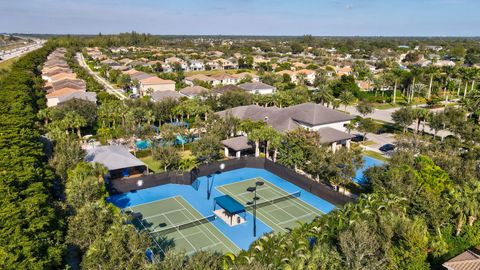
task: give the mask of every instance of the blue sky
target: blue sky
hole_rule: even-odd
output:
[[[297,35],[310,34],[314,35],[353,36],[480,36],[480,0],[0,0],[0,32],[75,34],[115,33],[133,31],[159,34],[260,35]]]

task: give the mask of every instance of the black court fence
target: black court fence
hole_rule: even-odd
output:
[[[229,171],[244,168],[255,168],[264,169],[286,180],[311,193],[336,205],[343,205],[354,200],[336,191],[331,187],[323,183],[316,182],[311,179],[292,170],[284,166],[264,158],[246,157],[243,158],[219,161],[208,164],[203,164],[190,172],[176,172],[174,171],[158,173],[134,178],[112,180],[108,185],[109,194],[118,194],[168,184],[175,184],[190,185],[199,177],[205,176],[225,171]],[[219,167],[224,164],[223,170]]]

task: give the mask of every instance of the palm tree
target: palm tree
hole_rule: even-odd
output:
[[[93,169],[93,171],[97,177],[99,183],[103,183],[104,179],[104,176],[108,174],[109,172],[109,171],[106,167],[99,163],[95,162],[93,163],[91,163],[91,165]]]
[[[331,102],[332,102],[334,98],[333,94],[331,90],[328,86],[324,85],[320,85],[318,88],[318,90],[314,92],[314,98],[315,102],[320,103],[323,105],[327,104],[327,108]]]
[[[263,128],[257,128],[259,129],[254,129],[247,135],[249,140],[254,141],[255,143],[255,157],[259,157],[260,152],[259,148],[260,144],[260,140],[263,138],[262,129]]]
[[[344,91],[339,95],[340,103],[344,105],[344,110],[346,113],[347,109],[347,105],[353,102],[355,99],[354,95],[349,91]]]

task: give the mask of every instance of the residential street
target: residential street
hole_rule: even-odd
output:
[[[78,62],[82,67],[86,68],[89,73],[90,74],[100,83],[104,86],[107,92],[116,96],[121,100],[126,99],[121,90],[115,88],[108,82],[105,79],[101,77],[96,73],[92,71],[88,65],[87,65],[83,56],[81,53],[77,53],[76,56]]]
[[[386,109],[380,110],[382,109],[375,109],[373,113],[367,116],[377,120],[390,123],[394,123],[391,116],[393,112],[394,112],[400,109],[400,107],[396,108]],[[420,125],[420,130],[422,130],[424,126],[424,132],[433,135],[434,131],[428,126],[428,124],[422,122]],[[353,115],[361,115],[356,109],[354,106],[347,106],[347,112]],[[445,137],[452,134],[451,132],[444,130],[440,130],[442,131],[437,132],[437,136],[444,137]],[[443,109],[444,108],[440,108],[436,109],[432,109],[431,111],[442,111]],[[416,124],[415,123],[411,125],[408,128],[415,129]]]

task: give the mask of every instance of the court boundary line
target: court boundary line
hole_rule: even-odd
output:
[[[194,251],[198,251],[197,250],[193,245],[184,235],[177,227],[176,231],[181,235],[184,240],[185,238],[185,241],[187,241],[189,245],[193,248]],[[170,219],[166,216],[167,220],[171,223],[173,224]]]
[[[258,178],[264,180],[270,184],[265,188],[260,189],[263,190],[272,190],[276,194],[283,196],[281,193],[286,193],[285,195],[289,194],[288,192],[275,184],[261,177],[256,177],[224,185],[218,187],[217,190],[223,193],[228,193],[228,195],[236,196],[233,192],[228,190],[226,186]],[[315,210],[324,215],[323,211],[322,211],[306,202],[302,200],[300,202],[296,201],[292,202],[288,199],[289,206],[298,207],[306,213],[313,212],[312,210]],[[271,218],[259,211],[257,215],[259,214],[267,220],[271,222],[274,227],[278,227],[282,231],[286,231],[288,230],[278,225],[279,224],[284,224],[288,222],[282,221],[278,221],[273,215]],[[283,208],[275,204],[270,204],[275,206],[276,210],[279,210],[291,217],[291,218],[286,221],[291,222],[296,220],[300,221],[301,218],[308,216],[314,215],[314,213],[308,214],[303,215],[298,217],[292,215]],[[241,197],[242,195],[247,194],[247,192],[243,192],[236,195]],[[271,219],[274,218],[277,222]]]
[[[224,238],[225,238],[233,244],[237,249],[241,250],[241,248],[240,248],[227,236],[218,228],[214,225],[212,224],[216,230],[222,234]],[[227,250],[230,250],[227,245],[220,240],[215,233],[212,232],[208,226],[204,228],[209,231]],[[195,209],[187,200],[183,199],[188,205],[194,209]],[[191,215],[191,213],[187,208],[187,213],[188,211]],[[195,210],[199,213],[203,216],[198,210]],[[203,224],[202,224],[200,225],[205,225]],[[193,214],[192,215],[193,217]],[[211,225],[211,222],[210,223]]]
[[[161,201],[171,199],[177,197],[181,197],[180,195],[177,195],[170,197],[157,200],[149,202],[139,204],[132,206],[126,206],[132,210],[131,207],[135,207],[144,205],[149,204],[155,203]],[[123,209],[126,208],[125,206]]]

